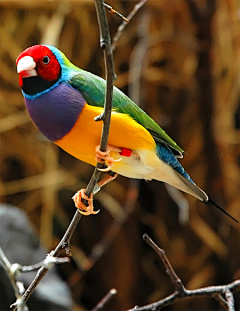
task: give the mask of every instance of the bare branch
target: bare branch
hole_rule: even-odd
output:
[[[117,294],[117,290],[114,288],[112,288],[101,300],[92,310],[93,311],[97,311],[103,309],[107,303],[111,300],[113,296]]]
[[[160,248],[151,240],[147,234],[144,234],[143,238],[152,248],[159,256],[163,263],[166,269],[166,271],[175,287],[175,292],[171,295],[154,303],[149,304],[141,307],[135,307],[129,310],[133,311],[143,311],[158,310],[179,300],[180,299],[186,299],[198,297],[209,297],[213,298],[218,301],[221,306],[226,310],[231,311],[235,311],[234,305],[234,301],[233,292],[240,291],[240,280],[237,280],[227,285],[213,286],[206,287],[194,290],[187,290],[182,283],[182,282],[175,272],[168,259],[166,255],[165,256],[165,251]],[[221,296],[225,294],[226,300]]]
[[[112,55],[111,42],[107,20],[104,7],[103,0],[95,0],[95,4],[98,18],[98,22],[100,31],[100,44],[103,50],[106,70],[106,89],[104,109],[103,114],[99,116],[98,120],[103,120],[103,127],[100,148],[101,151],[106,151],[108,139],[108,135],[110,126],[111,113],[112,105],[113,83],[115,76],[113,66],[113,60]],[[23,301],[27,301],[33,292],[36,287],[52,266],[63,249],[65,249],[67,256],[71,255],[71,252],[69,248],[71,238],[77,227],[82,216],[81,215],[78,210],[77,210],[69,226],[62,239],[56,248],[49,255],[49,265],[45,264],[39,269],[33,281],[25,292],[23,296]],[[92,176],[86,189],[86,195],[89,197],[97,183],[101,173],[97,168],[103,168],[104,164],[98,163],[94,171]]]
[[[222,306],[223,309],[228,311],[228,304],[226,300],[220,295],[222,294],[217,293],[214,295],[212,295],[213,298],[218,301],[219,305]]]
[[[103,50],[105,63],[106,73],[106,89],[104,109],[103,114],[94,119],[97,121],[103,120],[103,125],[101,141],[100,146],[100,151],[106,151],[107,147],[111,116],[112,105],[113,89],[113,82],[115,78],[112,53],[111,40],[107,20],[105,12],[104,5],[102,0],[95,0],[95,4],[97,13],[98,21],[100,32],[100,44]],[[86,195],[89,197],[97,183],[101,174],[101,173],[98,169],[104,168],[106,164],[102,163],[97,163],[97,165],[92,176],[86,189]],[[84,200],[82,200],[85,204]]]
[[[104,235],[102,239],[93,247],[91,252],[87,259],[87,269],[91,269],[106,251],[109,247],[113,241],[123,225],[126,221],[134,209],[138,196],[139,180],[130,179],[128,190],[127,190],[125,203],[123,204],[122,211],[111,224]],[[140,51],[141,56],[137,53],[132,53],[130,64],[129,76],[134,76],[135,78],[130,81],[129,93],[131,98],[137,103],[140,103],[140,79],[143,68],[143,56],[145,53],[148,46],[148,32],[149,18],[148,14],[144,14],[139,22],[139,27],[143,31],[139,31],[141,34],[140,40],[135,49],[136,50]],[[134,13],[130,13],[129,15],[133,17],[133,16],[137,11],[135,7]],[[137,67],[137,70],[134,69]],[[133,60],[137,59],[137,61]]]
[[[135,15],[140,9],[148,0],[141,0],[140,2],[135,5],[133,9],[129,14],[126,19],[127,21],[124,20],[120,26],[118,27],[117,32],[113,39],[112,48],[113,52],[115,50],[117,42],[119,41],[120,37],[121,36],[123,31],[128,23]]]
[[[162,261],[166,269],[166,272],[170,278],[175,287],[176,291],[180,293],[184,293],[185,291],[185,289],[180,278],[178,277],[173,268],[166,255],[165,256],[165,251],[156,245],[150,237],[146,234],[145,235],[144,233],[143,238],[152,248],[158,255]]]
[[[234,305],[234,298],[232,292],[228,289],[230,288],[227,288],[225,294],[228,306],[228,310],[230,311],[234,311],[235,310]]]
[[[15,306],[17,311],[28,311],[28,308],[25,303],[22,297],[22,295],[25,289],[23,283],[16,280],[16,275],[20,274],[19,273],[19,269],[20,265],[15,263],[11,264],[7,257],[5,255],[1,247],[0,248],[0,262],[2,266],[6,272],[9,279],[13,288],[16,299],[16,301],[14,305]]]
[[[111,6],[105,3],[104,2],[104,6],[108,9],[111,14],[115,14],[122,19],[127,23],[130,21],[120,13],[112,8]]]
[[[35,289],[42,279],[47,273],[54,265],[54,264],[61,263],[69,262],[69,258],[66,257],[62,258],[58,258],[56,257],[60,255],[60,252],[57,251],[57,247],[56,249],[49,254],[48,254],[41,267],[38,271],[34,279],[22,296],[21,299],[24,302],[26,302],[29,298]],[[29,271],[25,271],[27,272],[31,271],[29,267]],[[27,270],[26,266],[25,265],[25,270]],[[11,306],[15,306],[16,303]],[[60,241],[59,245],[61,243]],[[16,310],[16,309],[17,308],[13,309]],[[20,268],[19,271],[21,270]]]
[[[126,195],[126,199],[121,212],[111,224],[104,235],[102,239],[93,247],[91,252],[87,259],[88,263],[87,265],[87,269],[92,268],[101,257],[106,250],[107,250],[125,222],[128,218],[130,213],[132,213],[137,201],[139,184],[138,180],[130,179],[129,186]],[[129,73],[130,77],[134,76],[134,79],[131,79],[129,85],[129,90],[130,98],[137,103],[141,104],[140,101],[140,79],[143,68],[143,56],[145,53],[148,46],[149,15],[144,13],[139,22],[139,28],[141,28],[141,31],[137,31],[140,35],[139,42],[134,50],[140,51],[141,52],[132,53],[131,57]],[[132,16],[134,15],[132,11],[129,15]],[[133,11],[137,12],[136,7]],[[136,59],[138,61],[133,61]]]

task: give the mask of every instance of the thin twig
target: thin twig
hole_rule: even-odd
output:
[[[57,248],[49,254],[43,262],[43,264],[39,270],[38,271],[34,279],[27,289],[24,293],[22,297],[22,301],[27,302],[27,301],[33,292],[34,290],[43,278],[52,267],[57,263],[62,263],[69,262],[69,258],[66,257],[62,258],[57,258],[58,255],[59,257],[61,250],[59,253],[57,250]],[[12,305],[16,307],[16,303]],[[60,241],[59,245],[61,243]],[[13,309],[16,310],[16,309],[17,308]]]
[[[127,21],[123,21],[121,25],[118,27],[117,32],[113,39],[112,48],[113,52],[115,50],[117,42],[119,41],[120,37],[121,36],[123,31],[128,23],[135,15],[140,9],[148,0],[141,0],[140,2],[135,5],[133,9],[129,14],[126,19],[127,19]]]
[[[117,290],[114,288],[112,288],[100,301],[91,311],[97,311],[103,309],[107,303],[111,300],[113,296],[117,294]]]
[[[61,253],[64,248],[68,257],[71,253],[70,252],[69,246],[71,238],[76,229],[77,226],[80,220],[82,215],[77,211],[76,211],[74,216],[71,222],[62,239],[55,249],[55,250],[49,254],[53,257],[58,257]],[[43,265],[38,271],[34,279],[25,292],[24,291],[23,300],[26,302],[32,294],[34,290],[43,278],[47,273],[50,268],[50,267]],[[13,311],[17,310],[15,308]]]
[[[19,271],[22,273],[25,273],[35,271],[39,269],[46,263],[45,260],[42,261],[36,264],[27,266],[25,265],[19,267]],[[70,261],[68,257],[64,257],[60,258],[53,257],[54,259],[54,263],[57,264],[65,263]]]
[[[165,251],[156,245],[150,237],[146,234],[145,235],[144,233],[143,238],[152,248],[158,255],[162,261],[166,269],[166,272],[170,278],[175,287],[175,289],[179,292],[183,292],[184,294],[185,289],[180,278],[178,277],[173,268],[166,255],[165,256]]]
[[[232,293],[228,288],[225,293],[226,298],[228,306],[229,310],[228,308],[229,311],[233,311],[235,310],[234,305],[234,298]]]
[[[15,305],[17,311],[28,311],[28,308],[22,298],[22,295],[25,289],[23,283],[16,280],[16,275],[18,274],[19,270],[19,264],[11,264],[10,262],[4,253],[1,247],[0,248],[0,262],[2,266],[6,272],[9,279],[13,288],[16,299]]]
[[[212,296],[219,304],[223,309],[228,311],[228,304],[226,300],[222,297],[220,293],[215,293],[217,294],[213,294]]]
[[[240,280],[237,280],[227,285],[213,286],[206,287],[194,290],[187,290],[184,286],[172,267],[166,255],[165,256],[165,251],[160,248],[151,240],[147,234],[144,234],[143,238],[153,249],[159,256],[164,264],[168,274],[170,278],[175,287],[175,292],[167,297],[156,302],[140,307],[135,307],[128,311],[142,311],[159,310],[164,307],[176,302],[181,299],[186,299],[198,297],[209,297],[213,298],[219,302],[222,307],[226,310],[231,311],[235,311],[234,304],[234,300],[233,293],[240,290]],[[226,302],[221,295],[225,294]]]
[[[20,266],[22,265],[16,263],[12,264],[10,262],[7,258],[3,251],[1,247],[0,248],[0,262],[6,272],[8,276],[15,293],[16,301],[15,303],[10,306],[15,308],[18,311],[27,311],[28,309],[25,303],[24,295],[23,294],[25,291],[23,283],[16,280],[16,276],[20,275],[23,272],[30,272],[40,268],[40,267],[44,267],[48,271],[54,264],[61,263],[69,262],[69,258],[68,257],[60,258],[53,257],[52,254],[49,254],[46,259],[37,264],[28,266]]]
[[[103,1],[103,5],[108,9],[109,13],[114,14],[115,14],[122,19],[127,23],[130,21],[120,13],[114,9],[113,8],[113,7],[109,5],[104,2]],[[93,0],[95,1],[97,0]]]
[[[108,9],[111,14],[115,14],[122,19],[127,23],[130,21],[120,13],[112,8],[111,6],[105,3],[104,2],[104,6]]]

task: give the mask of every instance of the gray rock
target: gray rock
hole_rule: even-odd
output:
[[[39,241],[27,217],[22,210],[12,206],[0,204],[0,245],[8,259],[12,263],[18,263],[22,265],[31,265],[37,263],[46,258],[46,250],[40,246]],[[63,281],[57,273],[56,269],[53,267],[43,279],[37,287],[27,303],[30,311],[69,311],[72,307],[72,300],[70,290],[66,283]],[[4,269],[0,265],[0,311],[10,310],[9,306],[15,302],[15,298],[14,293],[8,278]],[[22,273],[18,279],[23,282],[26,289],[36,275],[36,272]]]

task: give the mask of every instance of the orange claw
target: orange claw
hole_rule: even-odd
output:
[[[93,200],[93,193],[91,193],[90,198],[85,194],[85,189],[81,189],[76,193],[75,194],[72,198],[74,202],[76,207],[78,208],[80,213],[83,215],[87,216],[92,214],[96,214],[101,210],[95,211],[94,212],[94,207],[92,202]],[[81,200],[82,198],[88,201],[88,206],[84,205]]]
[[[121,152],[122,152],[122,149],[120,148],[115,147],[108,145],[107,148],[108,149],[104,152],[100,151],[99,146],[96,147],[96,161],[100,163],[108,162],[109,166],[107,166],[107,168],[102,169],[98,169],[103,172],[107,172],[110,171],[114,164],[114,162],[117,162],[122,160],[122,158],[116,160],[112,157],[110,155],[110,151]]]

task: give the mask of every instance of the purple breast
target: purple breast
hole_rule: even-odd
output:
[[[28,111],[32,119],[39,129],[46,137],[52,141],[58,140],[62,138],[72,129],[78,118],[86,102],[85,100],[79,92],[70,86],[64,83],[61,83],[56,87],[48,92],[32,100],[26,99],[25,97],[25,103]]]

